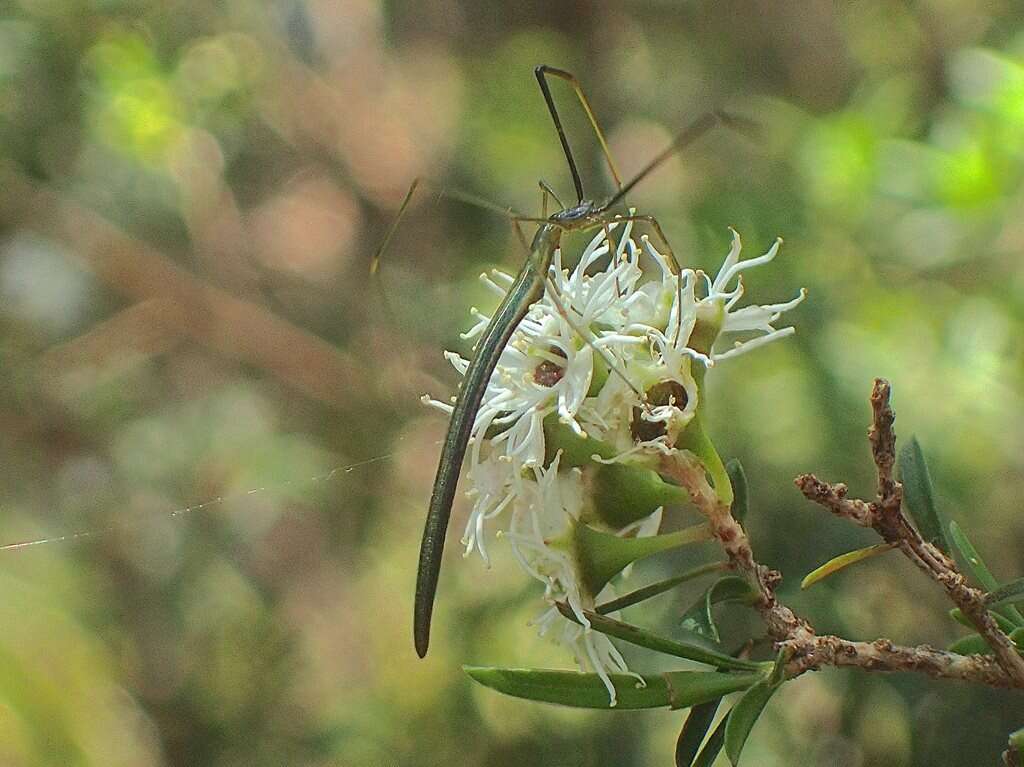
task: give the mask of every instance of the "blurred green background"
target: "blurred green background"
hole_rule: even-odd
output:
[[[523,254],[503,217],[424,193],[413,204],[386,255],[379,286],[367,279],[368,264],[413,177],[421,174],[507,205],[537,211],[539,177],[572,195],[562,157],[531,71],[544,62],[578,73],[627,176],[703,109],[719,105],[758,120],[764,133],[756,142],[719,132],[668,163],[630,198],[659,217],[684,264],[717,268],[735,225],[753,255],[781,234],[787,241],[775,266],[750,274],[748,297],[768,303],[809,288],[810,299],[789,316],[797,337],[720,366],[709,375],[713,433],[723,453],[743,459],[755,498],[749,526],[760,559],[784,572],[783,596],[824,631],[942,645],[959,635],[936,588],[895,555],[873,561],[800,595],[799,578],[826,558],[873,539],[805,504],[790,479],[807,470],[870,494],[867,397],[874,375],[893,381],[900,436],[920,436],[947,511],[967,527],[1001,579],[1020,575],[1024,454],[1022,336],[1024,329],[1024,6],[1007,1],[574,3],[376,2],[372,0],[196,3],[104,0],[9,0],[0,6],[0,544],[90,530],[86,537],[0,553],[0,765],[668,765],[682,714],[578,712],[522,703],[470,685],[460,663],[569,667],[570,659],[526,624],[540,609],[539,593],[498,543],[492,570],[450,548],[428,660],[415,659],[410,631],[414,562],[445,419],[418,404],[419,395],[448,396],[457,383],[441,349],[461,349],[470,304],[494,305],[476,278],[488,266],[515,269]],[[755,730],[744,759],[755,765],[994,765],[1009,730],[1024,724],[1020,697],[929,680],[826,671],[785,687]],[[568,88],[554,84],[590,195],[610,192],[596,143]],[[631,615],[665,628],[700,591],[700,583]],[[637,584],[692,561],[669,556],[638,569]],[[652,671],[659,660],[633,652],[633,668]]]

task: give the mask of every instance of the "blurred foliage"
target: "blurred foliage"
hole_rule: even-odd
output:
[[[715,440],[750,472],[752,538],[761,558],[786,573],[783,595],[825,631],[941,645],[957,635],[935,590],[898,558],[877,559],[799,595],[799,577],[832,555],[873,541],[803,503],[787,478],[808,470],[869,490],[867,393],[874,375],[893,381],[901,436],[917,433],[930,459],[942,507],[967,527],[1001,580],[1018,575],[1024,525],[1017,510],[1024,480],[1024,225],[1024,7],[982,0],[827,3],[378,3],[373,0],[189,3],[142,0],[15,0],[0,6],[0,451],[4,473],[0,543],[90,531],[87,536],[0,553],[0,763],[7,765],[668,765],[681,717],[673,713],[586,713],[526,705],[471,686],[460,663],[566,667],[569,662],[525,625],[541,604],[500,550],[492,572],[453,553],[443,580],[431,656],[416,660],[410,630],[414,559],[444,420],[418,405],[419,394],[448,395],[456,381],[440,350],[460,348],[469,305],[490,300],[475,276],[489,265],[513,268],[523,254],[503,217],[426,193],[415,202],[388,252],[379,285],[368,281],[367,265],[411,179],[420,174],[521,209],[538,209],[538,177],[571,194],[563,161],[531,72],[541,62],[579,73],[624,172],[634,172],[703,108],[725,105],[764,126],[756,142],[720,132],[665,165],[630,200],[658,217],[686,264],[717,266],[734,224],[755,251],[784,235],[783,257],[748,287],[757,299],[809,288],[794,338],[711,372]],[[828,671],[783,688],[745,750],[749,763],[825,765],[993,765],[1020,710],[1007,695],[915,678],[882,678]],[[596,143],[568,88],[556,90],[590,195],[611,190]],[[669,557],[637,569],[637,583],[678,572],[691,562]],[[668,626],[703,587],[659,600]],[[639,671],[650,661],[638,650],[629,657]]]

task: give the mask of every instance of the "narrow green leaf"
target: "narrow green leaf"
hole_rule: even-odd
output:
[[[695,767],[700,764],[711,764],[723,746],[727,715],[723,720],[698,755],[698,750],[712,724],[723,698],[719,698],[694,707],[691,711],[677,741],[675,759],[677,767]],[[785,666],[777,661],[768,679],[776,681],[780,680]]]
[[[765,672],[751,673],[735,673],[692,671],[676,671],[663,674],[668,685],[672,709],[686,708],[707,702],[731,693],[749,689],[766,678]]]
[[[726,462],[726,471],[732,485],[734,497],[731,509],[732,516],[738,521],[742,522],[749,510],[749,500],[747,479],[741,463],[738,459],[734,458]]]
[[[697,567],[682,574],[641,588],[596,607],[595,611],[600,614],[609,614],[659,595],[683,583],[697,578],[709,573],[727,569],[728,565],[726,562],[716,562]]]
[[[738,764],[742,751],[751,731],[773,694],[785,682],[785,670],[790,654],[783,648],[778,653],[770,676],[749,689],[730,712],[725,732],[725,749],[728,757],[734,767]]]
[[[669,533],[650,536],[622,538],[612,533],[596,529],[578,520],[560,541],[553,541],[551,545],[561,545],[573,551],[580,572],[580,576],[590,593],[598,594],[609,581],[630,564],[640,559],[684,546],[709,540],[712,536],[707,523],[701,523]]]
[[[806,589],[818,582],[847,567],[895,548],[893,544],[887,543],[880,543],[845,553],[833,558],[812,571],[801,581],[801,589]]]
[[[949,530],[953,544],[979,583],[988,591],[998,588],[998,583],[976,549],[956,521],[950,521]]]
[[[581,708],[610,709],[609,692],[598,674],[558,670],[498,668],[463,666],[464,671],[477,682],[494,690],[514,697]],[[643,676],[646,686],[641,686],[637,678],[631,675],[614,674],[609,676],[616,691],[617,702],[616,709],[639,709],[665,707],[672,704],[671,691],[665,677],[657,675]]]
[[[947,647],[950,651],[965,655],[974,654],[992,654],[991,648],[986,641],[980,634],[972,633],[957,640]],[[1010,640],[1020,649],[1024,649],[1024,627],[1017,627],[1005,632]]]
[[[778,651],[769,679],[771,683],[778,685],[786,680],[785,673],[787,664],[793,652],[783,648]]]
[[[617,674],[609,675],[617,697],[616,709],[642,709],[668,706],[674,709],[688,708],[749,688],[765,678],[765,673],[741,673],[678,671],[642,676],[644,685],[633,675]],[[611,709],[609,694],[602,679],[596,674],[561,670],[501,668],[464,666],[464,671],[480,684],[513,697],[580,708]]]
[[[725,748],[727,756],[734,767],[738,764],[742,750],[755,723],[762,713],[769,700],[781,684],[765,679],[749,689],[731,711],[728,720],[725,732]]]
[[[1008,634],[1016,628],[1016,625],[1008,619],[996,612],[990,610],[991,615],[1001,630]],[[962,612],[959,608],[954,608],[949,611],[949,616],[957,622],[968,628],[975,629],[974,625]]]
[[[708,739],[696,760],[694,760],[692,767],[711,767],[724,746],[725,735],[731,710],[720,722],[713,733]]]
[[[953,544],[974,576],[986,591],[993,591],[999,588],[999,584],[966,534],[955,521],[950,521],[949,527],[950,536]],[[1013,605],[1008,605],[997,610],[1018,626],[1024,626],[1024,617]]]
[[[764,668],[764,664],[740,659],[708,649],[699,645],[677,641],[629,624],[589,611],[582,611],[592,628],[599,632],[635,645],[676,657],[688,659],[720,668],[743,670],[759,670]],[[564,603],[557,603],[559,610],[565,617],[578,622],[571,608]]]
[[[676,767],[691,767],[703,741],[711,727],[722,699],[717,699],[695,706],[691,709],[677,741],[675,753],[675,761]]]
[[[992,655],[992,649],[981,635],[976,633],[972,633],[958,639],[949,645],[947,649],[952,652],[964,655]]]
[[[684,629],[709,638],[716,643],[720,641],[718,630],[714,622],[712,609],[715,604],[730,602],[737,602],[749,605],[755,603],[760,595],[747,580],[738,576],[729,576],[721,579],[707,589],[703,596],[684,613],[681,624]]]
[[[933,486],[926,460],[920,445],[916,437],[912,437],[899,451],[898,462],[899,474],[904,490],[904,502],[916,526],[924,539],[934,544],[947,554],[950,550],[950,544],[945,532],[946,528],[945,521],[935,502]]]
[[[985,597],[986,604],[990,607],[994,607],[1008,603],[1024,602],[1024,578],[1019,578],[990,591]]]

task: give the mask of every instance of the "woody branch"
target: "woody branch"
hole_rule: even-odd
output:
[[[662,464],[661,471],[686,487],[694,504],[703,512],[734,570],[747,576],[761,593],[757,607],[776,646],[785,650],[788,658],[786,671],[789,678],[827,666],[857,667],[867,671],[903,672],[910,671],[935,677],[964,680],[995,687],[1024,689],[1024,661],[1006,634],[1001,631],[985,608],[982,593],[969,585],[952,560],[921,537],[902,512],[902,487],[893,477],[895,454],[894,413],[889,405],[890,385],[882,379],[876,379],[872,395],[873,421],[869,434],[878,480],[877,498],[871,502],[848,498],[846,485],[825,483],[808,473],[797,478],[795,482],[807,498],[858,525],[874,528],[885,541],[897,547],[926,574],[942,586],[953,603],[959,607],[994,650],[995,658],[978,655],[967,656],[924,646],[901,646],[883,638],[861,643],[833,635],[818,635],[811,624],[780,601],[774,591],[782,575],[757,562],[747,533],[714,492],[699,461],[692,456]]]
[[[887,542],[899,548],[908,559],[945,590],[950,600],[958,607],[993,650],[996,662],[1016,687],[1024,687],[1024,659],[1009,638],[998,626],[985,606],[983,593],[969,584],[952,559],[931,543],[927,542],[911,524],[902,509],[902,486],[893,479],[892,471],[895,460],[894,414],[890,404],[890,384],[882,379],[875,379],[871,397],[873,423],[869,433],[878,479],[878,491],[876,499],[870,502],[846,498],[846,485],[830,485],[809,474],[798,477],[795,482],[805,496],[838,516],[849,519],[859,525],[872,528]]]

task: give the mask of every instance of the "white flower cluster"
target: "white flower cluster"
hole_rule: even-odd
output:
[[[580,468],[560,468],[558,455],[546,465],[544,420],[552,414],[575,434],[601,440],[618,453],[611,461],[628,461],[651,451],[669,452],[694,415],[700,396],[691,366],[709,366],[793,333],[793,327],[773,328],[773,322],[803,299],[804,291],[789,303],[735,308],[743,293],[741,271],[773,260],[782,241],[778,240],[762,257],[740,261],[740,236],[733,230],[732,246],[715,280],[689,268],[674,275],[669,262],[644,236],[634,240],[632,220],[611,225],[591,239],[574,270],[563,268],[560,250],[555,253],[544,298],[532,306],[507,345],[491,378],[473,427],[468,473],[473,508],[462,540],[469,555],[475,548],[487,563],[486,532],[504,518],[503,533],[524,570],[545,584],[545,600],[567,602],[580,622],[566,621],[553,605],[538,620],[542,634],[549,633],[572,650],[581,669],[591,668],[604,678],[614,705],[614,691],[607,672],[627,670],[622,657],[606,637],[592,631],[582,611],[593,608],[600,595],[586,593],[571,551],[554,544],[580,516],[586,500]],[[662,514],[660,507],[647,518],[611,532],[623,536],[656,535]],[[496,271],[481,278],[498,295],[502,297],[514,278]],[[713,350],[716,337],[741,332],[745,337],[723,352]],[[473,309],[476,325],[462,337],[473,339],[483,332],[490,318]],[[645,253],[657,266],[658,276],[647,280],[640,264]],[[461,375],[470,362],[449,351],[445,356]],[[696,327],[713,331],[704,348],[692,341]],[[450,405],[424,396],[424,401],[450,414]]]

